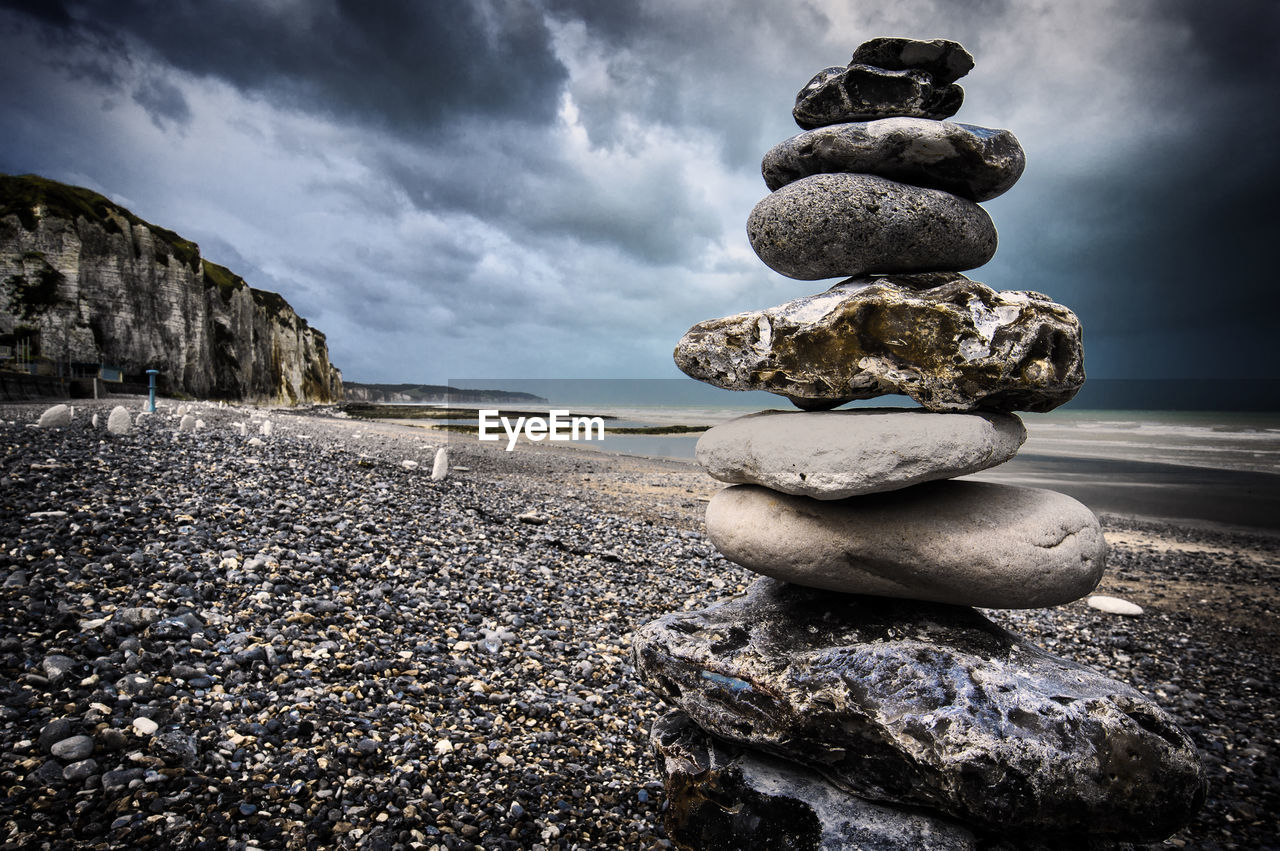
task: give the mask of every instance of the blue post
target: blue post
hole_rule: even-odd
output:
[[[156,393],[156,377],[159,373],[159,370],[153,369],[147,369],[147,373],[149,377],[149,397],[148,412],[156,412],[156,403],[155,399]]]

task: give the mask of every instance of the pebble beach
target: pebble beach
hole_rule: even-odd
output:
[[[66,428],[34,429],[43,404],[0,407],[0,517],[4,546],[0,558],[0,840],[5,848],[203,848],[646,849],[671,847],[661,827],[663,793],[647,730],[664,709],[633,675],[631,632],[667,611],[699,608],[745,589],[755,576],[718,556],[701,531],[706,501],[720,486],[690,463],[523,444],[514,452],[419,427],[337,418],[333,409],[274,410],[196,405],[203,428],[182,432],[173,402],[123,436],[106,432],[106,415],[116,403],[140,409],[138,398],[82,403]],[[1280,548],[1273,533],[1221,527],[1188,528],[1108,514],[1101,517],[1111,548],[1100,592],[1135,602],[1145,611],[1135,618],[1106,613],[1079,602],[1048,609],[986,611],[990,618],[1054,652],[1129,683],[1165,707],[1196,741],[1210,781],[1205,809],[1162,847],[1225,849],[1275,848],[1280,799],[1280,691],[1272,676],[1280,666]],[[433,453],[448,440],[452,472],[443,481],[431,478]]]

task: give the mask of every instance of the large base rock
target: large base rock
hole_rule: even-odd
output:
[[[700,611],[667,615],[637,631],[633,649],[639,675],[664,701],[683,710],[700,727],[714,735],[808,765],[844,789],[873,800],[928,807],[992,831],[1039,835],[1089,835],[1128,840],[1159,840],[1192,818],[1205,799],[1202,771],[1194,745],[1169,716],[1135,690],[1087,668],[1050,655],[965,608],[832,593],[762,579],[745,594]]]
[[[685,713],[674,711],[655,722],[650,735],[662,769],[668,804],[663,820],[668,836],[680,846],[693,851],[843,851],[856,848],[865,851],[973,851],[978,847],[973,832],[948,820],[919,811],[870,803],[834,786],[814,771],[712,737],[690,722]]]
[[[780,394],[805,409],[820,409],[887,394],[905,394],[931,411],[1011,410],[1048,411],[1070,400],[1085,380],[1080,322],[1070,310],[1035,292],[997,292],[960,274],[867,277],[841,282],[827,291],[771,308],[700,322],[683,335],[673,354],[677,365],[689,376],[729,390],[764,390]],[[917,280],[933,285],[928,289],[915,289]]]
[[[1049,490],[973,481],[938,481],[890,492],[828,502],[788,495],[754,485],[739,485],[716,492],[706,511],[707,536],[726,558],[759,574],[794,583],[828,590],[991,608],[1035,608],[1063,604],[1081,598],[1095,588],[1104,570],[1106,546],[1097,518],[1087,507],[1066,495]]]
[[[760,201],[747,219],[748,240],[761,260],[772,269],[793,279],[812,280],[876,273],[970,270],[989,261],[996,250],[997,234],[989,215],[977,204],[946,192],[902,183],[870,174],[814,174],[783,186]]]
[[[826,500],[899,489],[921,482],[961,476],[998,465],[1012,458],[1027,436],[1021,421],[1014,414],[937,414],[918,409],[869,408],[826,412],[767,411],[740,417],[709,429],[697,442],[696,460],[712,477],[724,482],[761,485],[776,491]]]

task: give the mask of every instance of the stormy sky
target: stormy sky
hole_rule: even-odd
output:
[[[754,256],[744,232],[748,211],[766,192],[758,165],[766,149],[799,131],[789,113],[796,93],[816,71],[846,61],[857,43],[879,35],[955,38],[976,56],[957,121],[1011,129],[1027,150],[1028,170],[1010,193],[985,204],[1001,235],[996,258],[969,275],[996,288],[1043,291],[1076,311],[1084,324],[1089,375],[1101,378],[1276,378],[1280,299],[1269,254],[1278,237],[1280,5],[1271,0],[1206,3],[1201,0],[742,0],[422,0],[293,0],[0,2],[0,173],[41,175],[100,191],[142,217],[200,243],[204,256],[283,296],[330,340],[331,357],[350,381],[436,382],[469,378],[674,377],[671,347],[695,321],[789,301],[835,283],[792,281],[771,271]]]

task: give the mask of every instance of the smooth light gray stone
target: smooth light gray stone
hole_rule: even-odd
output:
[[[903,488],[925,481],[957,477],[992,467],[1011,459],[1025,440],[1027,432],[1018,417],[1010,414],[939,414],[917,409],[865,409],[819,412],[767,411],[740,417],[709,429],[697,442],[696,460],[714,479],[735,484],[756,484],[784,493],[828,500]]]
[[[1012,132],[951,122],[899,117],[867,122],[835,124],[802,133],[773,147],[763,158],[762,173],[766,184],[772,191],[812,174],[841,172],[873,174],[908,184],[942,190],[975,202],[995,198],[1012,187],[1025,169],[1025,154]]]
[[[788,277],[809,280],[883,272],[961,271],[983,265],[995,254],[997,233],[988,213],[976,204],[946,192],[900,183],[871,174],[814,174],[791,183],[763,198],[748,217],[747,232],[753,249],[767,266]]]
[[[811,849],[815,851],[922,851],[971,851],[979,846],[972,832],[948,820],[920,812],[869,802],[838,788],[817,773],[802,766],[713,737],[693,724],[686,714],[675,710],[656,720],[651,728],[651,739],[661,768],[668,805],[663,816],[667,835],[682,847],[708,851],[715,849]]]
[[[50,407],[43,412],[39,418],[37,424],[41,428],[55,428],[66,427],[70,425],[72,418],[71,408],[64,404],[58,404]]]
[[[863,43],[853,53],[851,64],[862,64],[890,70],[915,69],[929,73],[934,83],[940,85],[952,83],[964,76],[975,66],[972,55],[958,42],[942,39],[935,39],[927,41],[898,37],[878,37]]]
[[[764,390],[782,395],[806,410],[830,409],[848,401],[902,393],[931,411],[1013,410],[1048,411],[1070,400],[1084,382],[1082,331],[1073,312],[1035,292],[997,292],[956,272],[924,275],[869,277],[844,281],[825,292],[767,309],[704,321],[690,329],[675,347],[674,360],[691,377],[729,390]],[[915,289],[922,283],[934,285],[927,289]]]
[[[964,607],[834,593],[762,579],[752,584],[747,593],[699,611],[668,614],[637,631],[633,645],[637,674],[663,701],[686,712],[695,724],[713,735],[807,765],[845,789],[872,800],[929,807],[985,830],[1043,838],[1047,833],[1158,841],[1189,821],[1204,801],[1203,773],[1194,743],[1165,712],[1132,688],[1085,667],[1051,655]]]
[[[813,77],[797,95],[792,113],[797,124],[805,130],[831,124],[899,116],[941,119],[954,115],[963,103],[963,89],[956,84],[936,85],[929,73],[913,69],[889,70],[856,63],[845,67],[836,66],[825,69]]]
[[[437,481],[443,480],[447,478],[449,474],[449,455],[447,447],[442,447],[437,450],[434,458],[431,476],[432,480]]]
[[[992,608],[1033,608],[1064,604],[1083,597],[1095,588],[1104,570],[1106,546],[1097,518],[1087,507],[1067,495],[1048,490],[974,481],[938,481],[890,492],[830,502],[783,494],[755,485],[735,485],[715,493],[706,510],[707,536],[726,558],[757,573],[801,585],[836,591]]]
[[[179,423],[178,430],[182,432],[191,432],[196,430],[196,418],[190,414],[184,414],[181,418]]]
[[[87,758],[94,752],[94,742],[92,738],[86,735],[76,735],[53,744],[50,750],[51,755],[66,762],[76,762]]]
[[[131,433],[132,429],[132,419],[128,410],[122,406],[116,406],[112,410],[107,422],[107,429],[109,433],[117,435],[127,435]]]

